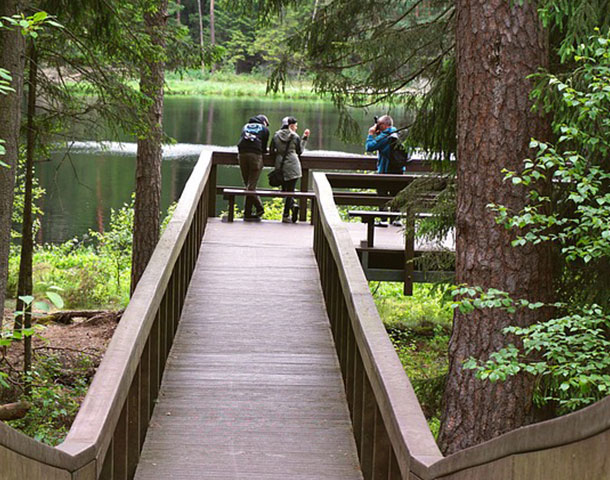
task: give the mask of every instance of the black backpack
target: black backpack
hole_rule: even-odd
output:
[[[388,173],[402,173],[404,168],[411,159],[407,148],[403,144],[397,132],[395,132],[389,135],[389,147],[390,145],[389,158]]]

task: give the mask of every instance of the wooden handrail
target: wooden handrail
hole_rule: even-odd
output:
[[[318,262],[322,287],[341,368],[362,467],[365,479],[441,480],[509,480],[525,478],[529,480],[571,480],[575,478],[597,479],[610,478],[610,465],[607,461],[607,446],[610,441],[610,396],[587,408],[569,415],[518,429],[481,444],[445,457],[438,450],[414,393],[382,325],[348,232],[338,216],[327,174],[314,173],[314,186],[317,196],[314,224],[314,251]]]
[[[313,178],[316,197],[314,243],[326,305],[338,354],[362,466],[365,478],[444,480],[511,480],[517,478],[532,480],[610,479],[610,465],[607,461],[607,446],[610,441],[610,397],[576,413],[516,430],[484,443],[444,458],[436,446],[414,393],[382,325],[348,231],[339,218],[330,185],[324,173],[316,173]],[[133,477],[164,368],[208,217],[213,169],[212,152],[203,153],[186,186],[177,208],[126,310],[66,440],[60,446],[53,448],[31,439],[0,422],[0,479],[5,480],[127,480]]]
[[[45,446],[0,423],[0,475],[2,479],[59,480],[131,479],[134,475],[167,358],[177,326],[190,278],[194,268],[207,221],[209,178],[212,166],[211,151],[202,154],[186,185],[172,217],[123,315],[80,409],[64,442],[56,448]]]
[[[197,251],[186,251],[184,247],[193,248],[186,243],[196,219],[196,213],[201,201],[205,198],[204,191],[211,168],[211,159],[209,153],[200,158],[183,192],[172,217],[128,305],[66,439],[57,449],[76,455],[84,448],[95,445],[98,476],[109,461],[106,454],[112,442],[124,441],[129,448],[131,441],[117,438],[117,425],[122,415],[133,426],[134,418],[129,419],[128,395],[149,396],[151,392],[135,392],[133,386],[134,378],[142,374],[142,355],[146,348],[151,349],[150,338],[155,321],[166,324],[156,327],[164,330],[158,342],[165,342],[156,355],[166,358],[180,313],[182,300],[191,275],[181,269],[193,269]],[[155,375],[159,376],[155,383],[159,383],[165,358],[159,360],[150,358],[145,361],[154,363]],[[137,408],[138,422],[149,421],[140,417],[141,404]],[[202,224],[196,235],[200,240],[203,234]],[[166,312],[159,313],[162,303]],[[138,425],[138,437],[143,436]],[[112,469],[117,470],[115,463],[114,458]],[[182,261],[183,254],[188,258]],[[153,413],[151,408],[146,414]],[[151,370],[150,364],[145,369]],[[127,470],[133,467],[126,465]]]
[[[314,187],[317,197],[314,225],[314,249],[319,266],[322,286],[343,375],[362,467],[365,478],[409,478],[412,457],[416,456],[429,465],[442,458],[411,385],[396,354],[378,314],[349,233],[338,215],[330,184],[323,173],[314,173]]]

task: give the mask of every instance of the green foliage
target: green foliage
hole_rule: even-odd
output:
[[[437,325],[446,326],[451,324],[452,320],[451,302],[449,300],[447,287],[442,285],[424,284],[415,284],[413,296],[403,296],[403,284],[399,282],[371,282],[371,287],[378,311],[387,328],[409,328],[425,324],[433,327]]]
[[[11,87],[12,77],[10,72],[4,69],[0,68],[0,95],[6,95],[16,91]]]
[[[97,240],[97,254],[103,258],[110,261],[112,265],[112,271],[115,281],[115,294],[120,297],[123,293],[124,287],[128,289],[129,283],[129,278],[122,284],[122,277],[130,274],[130,269],[132,253],[132,246],[135,196],[132,195],[132,200],[130,205],[126,204],[119,210],[111,209],[110,223],[109,229],[103,232],[89,231],[89,235],[93,238]]]
[[[401,362],[411,382],[434,434],[439,432],[442,394],[448,369],[447,351],[451,328],[452,314],[451,306],[447,296],[448,290],[442,286],[419,284],[414,285],[414,295],[406,298],[402,293],[403,283],[379,282],[371,282],[370,285],[378,310]]]
[[[238,75],[224,70],[219,70],[212,73],[195,70],[187,70],[179,73],[168,73],[166,80],[166,93],[172,95],[200,95],[204,96],[261,97],[315,101],[321,101],[324,97],[312,91],[312,83],[305,80],[291,80],[282,92],[268,92],[267,87],[267,75],[259,72]],[[74,88],[81,88],[76,84]]]
[[[101,306],[118,307],[126,305],[128,301],[129,270],[120,272],[120,280],[121,290],[117,292],[116,257],[110,257],[100,254],[95,244],[72,239],[59,245],[49,245],[39,246],[35,248],[33,259],[33,274],[34,296],[45,292],[48,285],[60,285],[63,290],[63,296],[66,308],[97,308]],[[16,291],[17,276],[19,265],[19,255],[11,255],[9,262],[9,274],[8,289],[10,293]]]
[[[477,378],[493,381],[504,381],[507,377],[524,372],[537,378],[537,386],[533,400],[540,406],[550,404],[555,406],[558,414],[564,414],[588,405],[606,396],[610,391],[610,317],[597,305],[591,305],[569,314],[524,328],[512,326],[505,329],[503,333],[520,338],[522,350],[512,343],[492,354],[487,361],[479,362],[471,358],[464,364],[464,368],[477,370]]]
[[[31,386],[31,394],[25,398],[32,406],[24,418],[9,422],[11,426],[44,443],[54,446],[60,443],[64,438],[79,408],[81,402],[85,395],[94,370],[91,358],[81,353],[73,364],[67,365],[65,357],[57,355],[52,355],[39,358],[34,365],[26,380]]]
[[[15,182],[13,202],[11,238],[16,239],[20,239],[22,235],[22,229],[21,225],[23,217],[25,200],[25,180],[26,176],[25,165],[25,159],[22,153],[19,158],[19,166],[17,170]],[[46,194],[45,190],[41,187],[39,182],[35,175],[33,175],[32,182],[32,202],[33,234],[34,238],[40,227],[40,218],[44,213],[36,203]]]
[[[580,66],[564,81],[553,75],[543,75],[551,90],[535,91],[542,105],[548,108],[556,106],[556,120],[553,125],[558,138],[555,144],[533,140],[531,146],[537,154],[535,158],[526,160],[522,172],[507,172],[506,179],[528,189],[529,204],[520,212],[513,212],[502,206],[491,206],[497,214],[497,222],[518,233],[514,241],[515,246],[548,242],[556,246],[559,252],[561,282],[559,288],[565,298],[578,303],[598,303],[605,308],[610,306],[610,282],[607,273],[610,263],[610,165],[608,161],[610,150],[610,38],[598,35],[578,48],[575,62]]]
[[[551,40],[557,47],[557,52],[561,62],[568,65],[579,45],[589,42],[590,33],[595,27],[605,30],[610,26],[610,4],[605,0],[541,0],[539,4],[539,14],[543,23],[551,32]]]
[[[34,252],[33,263],[34,267],[33,274],[34,297],[47,296],[53,285],[61,285],[61,296],[67,308],[122,308],[129,302],[130,268],[132,247],[133,199],[131,204],[126,204],[119,210],[111,210],[110,224],[103,233],[91,231],[82,239],[75,238],[62,244],[37,246]],[[9,260],[9,269],[8,288],[9,293],[16,292],[19,263],[19,250],[13,247]],[[173,204],[168,210],[167,215],[162,223],[162,231],[166,226],[177,205]]]
[[[62,27],[56,22],[44,11],[40,11],[32,15],[27,17],[23,15],[16,15],[9,17],[0,17],[0,29],[7,28],[14,28],[19,29],[24,36],[33,38],[37,38],[39,30],[46,24],[60,28]],[[14,93],[15,89],[11,87],[12,77],[10,72],[6,69],[0,68],[0,95],[6,95],[10,93]],[[5,155],[7,149],[2,145],[6,142],[0,138],[0,156]],[[7,168],[10,166],[4,162],[0,161],[0,168]]]

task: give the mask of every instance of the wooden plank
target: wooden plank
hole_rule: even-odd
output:
[[[135,478],[141,480],[164,478],[231,479],[362,479],[339,366],[333,345],[313,252],[311,251],[312,228],[273,222],[225,224],[216,221],[209,224],[163,379],[159,400],[152,417]]]

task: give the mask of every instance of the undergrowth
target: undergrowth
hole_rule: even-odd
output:
[[[73,359],[64,355],[52,354],[37,357],[29,374],[24,380],[32,387],[30,393],[26,398],[31,407],[25,417],[21,419],[7,422],[12,427],[37,440],[52,446],[59,444],[65,437],[85,395],[95,370],[94,362],[88,355],[82,354],[75,355]]]
[[[428,284],[415,284],[412,297],[402,295],[403,283],[385,282],[369,282],[378,310],[401,362],[411,382],[433,434],[437,436],[440,424],[441,404],[444,385],[448,369],[448,359],[447,354],[452,322],[452,308],[447,296],[447,288]]]

